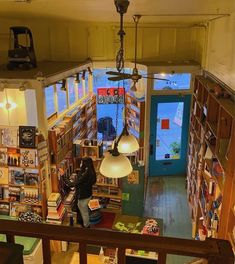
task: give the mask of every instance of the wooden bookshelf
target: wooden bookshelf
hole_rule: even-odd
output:
[[[235,104],[229,97],[227,91],[222,89],[222,94],[217,94],[215,88],[218,84],[202,76],[196,76],[195,80],[193,98],[192,96],[191,122],[189,137],[187,178],[187,194],[190,207],[193,226],[192,237],[198,236],[203,239],[207,236],[215,238],[229,239],[229,234],[231,234],[235,223],[232,207],[235,202],[234,188],[235,174],[235,151],[233,147],[235,143]]]
[[[17,218],[18,218],[21,212],[32,211],[40,215],[45,219],[46,215],[46,194],[48,174],[48,151],[47,142],[42,135],[35,135],[35,139],[36,145],[32,148],[25,148],[19,147],[18,139],[15,146],[0,145],[1,159],[0,169],[4,176],[1,180],[0,187],[1,192],[0,199],[0,214],[8,215]],[[17,137],[19,137],[19,133],[17,131]],[[0,130],[0,134],[2,137],[2,133]],[[1,129],[7,128],[6,126]]]
[[[137,139],[139,143],[140,149],[138,153],[138,161],[143,161],[144,153],[144,123],[145,117],[144,119],[145,111],[145,101],[140,101],[128,93],[126,93],[126,112],[127,124],[129,132],[134,135]]]

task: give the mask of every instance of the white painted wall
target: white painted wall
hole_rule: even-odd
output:
[[[208,41],[207,54],[205,62],[203,66],[205,69],[213,74],[225,83],[231,88],[235,91],[235,7],[231,16],[222,18],[214,21],[210,22],[209,28]]]
[[[102,23],[55,20],[38,19],[34,18],[33,20],[9,21],[4,22],[4,27],[0,29],[0,41],[1,45],[0,56],[0,62],[7,63],[8,38],[7,35],[10,25],[21,25],[28,26],[31,30],[33,34],[35,50],[38,61],[52,60],[53,61],[84,61],[89,57],[95,60],[115,60],[116,52],[119,47],[119,39],[117,34],[119,29],[119,24],[111,23]],[[140,24],[138,32],[138,59],[143,61],[190,60],[196,60],[200,63],[202,61],[204,42],[204,28],[174,27],[161,26],[154,24]],[[126,60],[134,60],[134,23],[125,24],[125,56]]]

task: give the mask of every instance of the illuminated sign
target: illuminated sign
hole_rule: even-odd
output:
[[[116,88],[110,87],[112,88],[97,88],[97,96],[98,96],[97,100],[98,104],[113,104],[120,103],[120,104],[124,103],[124,88]]]

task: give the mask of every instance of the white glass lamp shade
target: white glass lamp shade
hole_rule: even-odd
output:
[[[100,167],[100,173],[104,176],[111,178],[120,178],[124,177],[128,175],[132,172],[132,166],[128,158],[124,156],[121,154],[117,156],[114,156],[110,154],[111,155],[107,155],[102,161]]]
[[[122,135],[120,140],[118,144],[118,149],[119,153],[132,153],[138,150],[139,148],[139,144],[137,140],[134,135],[129,134],[127,135]]]

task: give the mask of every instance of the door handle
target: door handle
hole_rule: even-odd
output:
[[[149,155],[153,155],[153,144],[150,144],[149,153]]]

